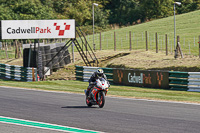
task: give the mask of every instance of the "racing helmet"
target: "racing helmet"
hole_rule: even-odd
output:
[[[99,69],[96,71],[97,75],[97,76],[102,77],[104,72],[103,71],[102,69]]]

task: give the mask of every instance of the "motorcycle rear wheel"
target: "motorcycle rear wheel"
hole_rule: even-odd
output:
[[[103,107],[105,103],[105,93],[103,92],[99,92],[99,99],[98,104],[99,108],[103,108]]]

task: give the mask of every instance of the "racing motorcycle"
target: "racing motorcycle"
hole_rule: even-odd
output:
[[[93,105],[97,105],[101,108],[103,108],[103,107],[105,103],[105,97],[109,89],[108,89],[110,86],[108,82],[108,80],[107,82],[104,78],[100,78],[96,80],[97,81],[93,83],[95,83],[93,89],[92,87],[89,93],[87,96],[86,91],[85,89],[86,101],[87,106],[91,107]],[[88,98],[88,96],[89,94],[90,98]]]

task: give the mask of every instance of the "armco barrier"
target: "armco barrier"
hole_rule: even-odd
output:
[[[138,86],[142,87],[159,88],[174,90],[189,91],[193,91],[200,92],[200,72],[189,72],[169,71],[157,71],[145,70],[147,71],[141,70],[130,70],[120,69],[106,68],[102,68],[108,79],[111,83],[122,85]],[[79,80],[87,82],[94,71],[95,71],[101,67],[90,67],[76,66],[76,79]]]
[[[188,72],[183,72],[173,71],[169,71],[169,85],[171,90],[178,90],[187,91],[188,89]]]
[[[189,76],[188,77],[188,86],[189,90],[187,91],[195,91],[200,92],[200,72],[188,72]]]
[[[89,82],[88,81],[93,73],[98,69],[101,69],[99,68],[101,67],[93,67],[79,66],[75,66],[76,68],[76,72],[75,70],[76,74],[76,78],[77,80],[81,80],[85,82]],[[113,70],[112,68],[100,68],[102,69],[103,69],[104,72],[107,77],[109,82],[112,83],[113,81]]]
[[[81,66],[75,66],[75,74],[76,80],[81,80],[82,82],[83,78],[83,67]]]
[[[8,79],[22,81],[38,81],[37,78],[37,69],[35,68],[28,68],[14,65],[2,64],[0,62],[0,78],[3,79]]]

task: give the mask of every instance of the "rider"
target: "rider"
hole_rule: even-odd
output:
[[[107,78],[102,69],[98,69],[97,71],[93,73],[89,80],[89,85],[87,89],[86,95],[88,96],[91,89],[96,83],[95,84],[96,79],[100,78],[104,78],[107,82]],[[108,83],[109,85],[109,82]]]

